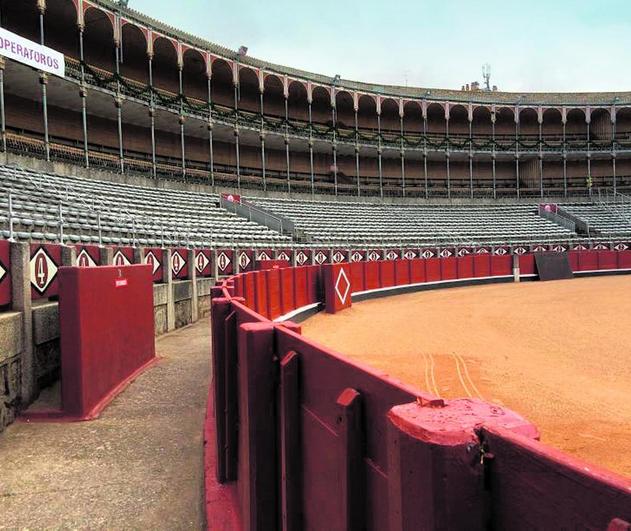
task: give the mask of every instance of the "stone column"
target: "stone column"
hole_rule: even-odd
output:
[[[195,256],[196,254],[194,249],[189,249],[187,254],[188,254],[187,260],[189,265],[189,276],[191,283],[191,319],[192,323],[196,322],[199,318],[198,287],[197,284],[197,273],[195,261]]]
[[[35,376],[35,364],[33,344],[32,306],[31,293],[30,268],[30,245],[26,243],[10,242],[10,251],[12,292],[12,310],[22,313],[22,337],[20,395],[21,404],[24,408],[35,399],[37,392],[37,384]]]
[[[163,277],[162,282],[167,285],[167,332],[173,331],[175,328],[175,308],[173,288],[173,283],[171,271],[171,249],[164,248],[163,253],[162,267]]]

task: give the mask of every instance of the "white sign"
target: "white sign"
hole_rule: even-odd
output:
[[[65,59],[63,54],[17,35],[5,29],[0,28],[0,55],[28,65],[36,69],[47,72],[61,77],[65,77]]]

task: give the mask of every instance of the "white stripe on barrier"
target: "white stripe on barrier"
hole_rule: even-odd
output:
[[[315,303],[301,307],[288,313],[284,315],[280,316],[273,320],[273,322],[281,322],[289,320],[298,315],[302,313],[313,309],[323,304],[319,302]]]

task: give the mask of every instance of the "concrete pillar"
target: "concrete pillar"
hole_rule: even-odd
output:
[[[164,248],[163,251],[162,269],[163,273],[163,283],[167,285],[167,332],[173,331],[175,328],[175,308],[173,288],[173,283],[171,269],[171,249]]]
[[[189,276],[191,283],[191,322],[194,323],[199,319],[198,298],[197,271],[195,263],[195,249],[190,249],[187,254],[189,255],[187,259],[189,266]]]
[[[110,247],[102,247],[99,249],[100,259],[100,264],[103,266],[113,265],[113,249]]]
[[[77,255],[75,247],[67,246],[63,245],[61,251],[61,266],[76,266],[77,260]]]
[[[515,254],[513,254],[513,270],[514,282],[520,282],[520,268],[519,255]]]
[[[138,247],[134,247],[133,250],[133,259],[132,263],[135,264],[143,264],[144,262],[145,250],[146,249]]]
[[[29,404],[37,397],[37,383],[35,377],[35,365],[33,343],[32,307],[31,292],[30,269],[30,245],[26,243],[10,242],[10,251],[12,292],[12,309],[22,313],[22,350],[20,359],[21,363],[20,400],[23,407]]]

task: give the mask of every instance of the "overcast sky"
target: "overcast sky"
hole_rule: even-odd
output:
[[[493,67],[491,83],[506,91],[631,91],[631,0],[394,0],[377,2],[370,0],[266,0],[130,0],[130,7],[195,35],[234,49],[242,45],[249,46],[249,55],[268,61],[331,76],[339,73],[343,78],[377,83],[458,89],[465,83],[481,79],[481,65],[487,62]]]

